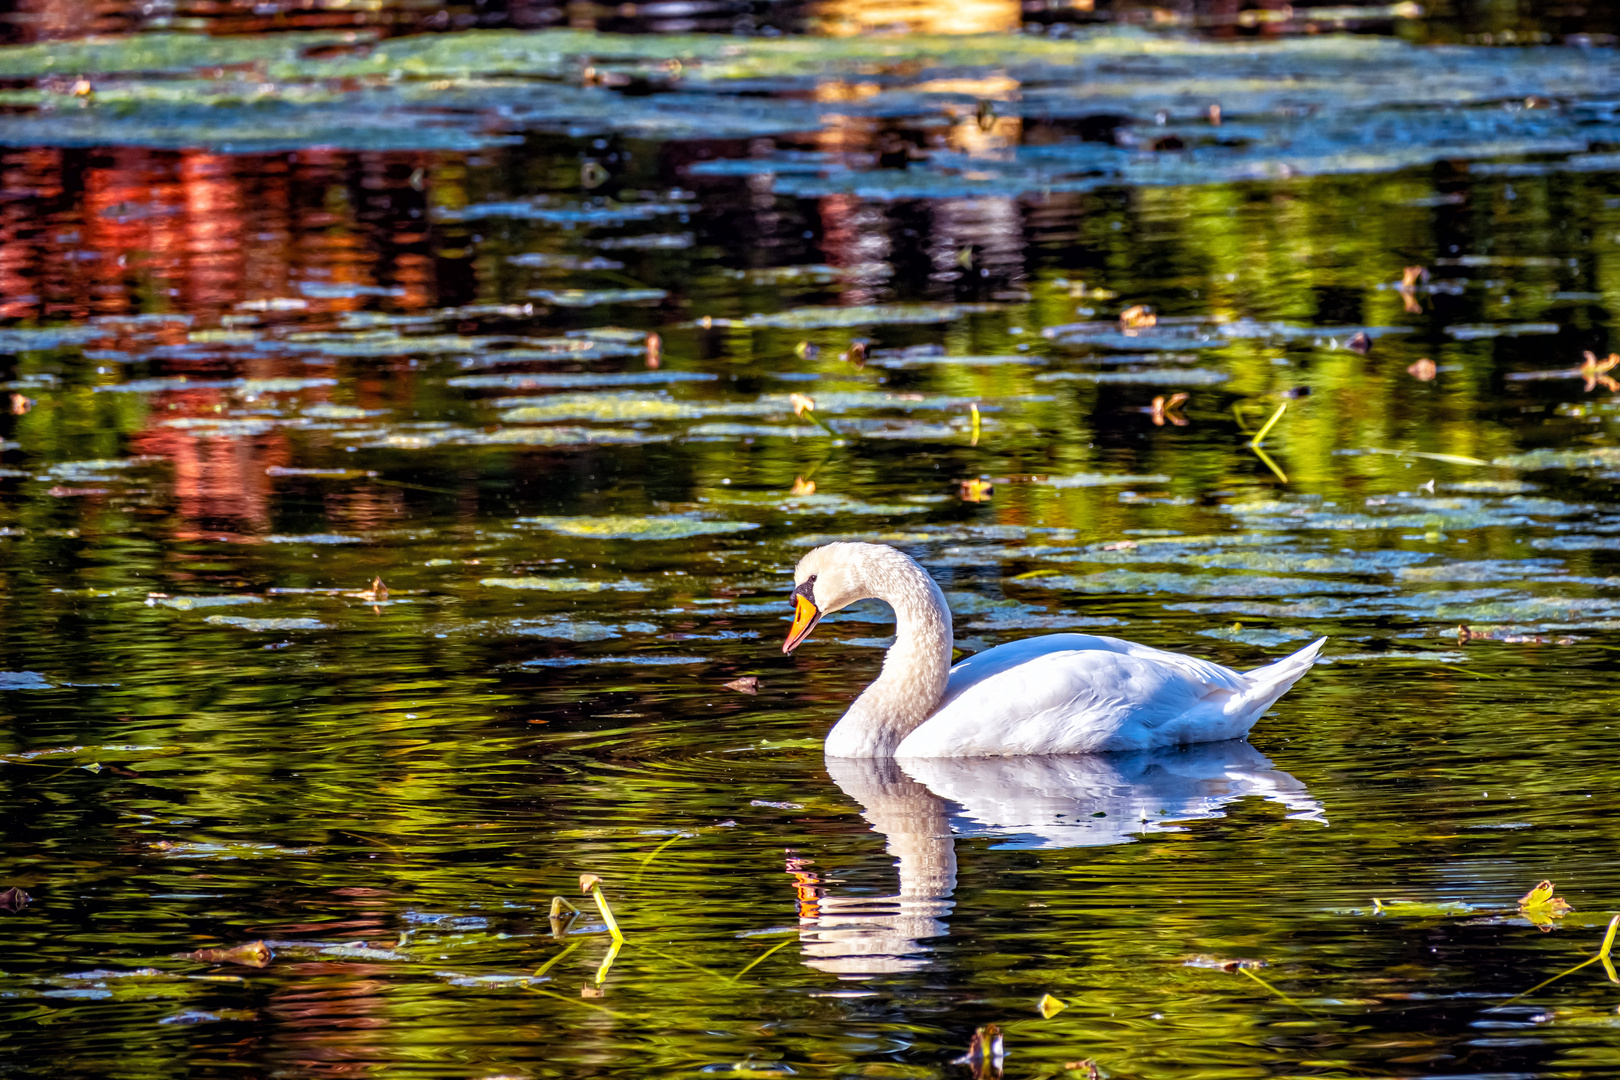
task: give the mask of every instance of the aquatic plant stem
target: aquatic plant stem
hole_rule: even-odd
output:
[[[1263,441],[1285,412],[1289,403],[1285,400],[1279,404],[1278,408],[1248,443],[1249,447],[1272,472],[1285,484],[1289,482],[1287,476],[1263,448]]]
[[[679,840],[686,838],[686,834],[678,833],[659,845],[640,862],[634,881],[638,882],[648,867],[664,850]]]
[[[595,901],[610,934],[616,944],[622,944],[625,939],[602,891],[600,879],[593,875],[582,875],[581,882],[582,890],[590,894]]]
[[[1317,1019],[1317,1016],[1297,1001],[1282,992],[1268,982],[1255,974],[1247,967],[1239,966],[1237,970],[1270,992],[1307,1015]]]
[[[583,941],[577,941],[566,946],[550,959],[534,971],[532,978],[537,978],[542,976],[549,970],[570,953],[581,947]]]
[[[624,938],[616,937],[611,943],[608,951],[599,967],[595,977],[595,983],[599,986],[604,982],[624,944]]]
[[[736,983],[748,972],[778,951],[793,943],[798,939],[794,936],[771,948],[748,964],[729,979],[728,983]]]
[[[1616,915],[1610,921],[1605,936],[1597,954],[1570,968],[1554,975],[1530,988],[1491,1007],[1494,1010],[1524,998],[1550,984],[1593,964],[1602,962],[1611,981],[1620,982],[1610,958],[1617,931],[1620,927],[1620,915]]]
[[[844,437],[843,436],[815,414],[814,410],[807,408],[803,410],[802,415],[806,416],[815,424],[821,428],[828,434],[836,438]]]

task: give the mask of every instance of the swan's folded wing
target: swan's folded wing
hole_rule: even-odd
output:
[[[1248,729],[1225,731],[1233,723],[1224,713],[1224,704],[1247,687],[1242,675],[1219,665],[1114,639],[1081,635],[1051,635],[998,647],[961,663],[952,672],[942,707],[898,747],[898,757],[990,756],[1020,754],[1068,754],[1138,749],[1159,744],[1239,737]]]

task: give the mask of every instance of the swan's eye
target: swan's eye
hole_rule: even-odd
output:
[[[795,588],[790,596],[790,603],[795,603],[797,597],[803,597],[814,605],[813,589],[817,579],[816,575],[812,575]]]

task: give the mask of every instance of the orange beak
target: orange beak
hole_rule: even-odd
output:
[[[821,617],[821,613],[813,601],[802,593],[795,593],[795,617],[788,636],[783,645],[783,652],[788,655],[809,636]]]

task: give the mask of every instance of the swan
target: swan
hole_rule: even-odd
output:
[[[871,543],[835,542],[808,551],[795,568],[794,619],[782,652],[790,654],[807,638],[822,617],[863,599],[876,598],[890,604],[896,616],[896,641],[887,652],[880,676],[857,698],[827,736],[824,752],[831,758],[944,758],[1076,754],[1142,750],[1240,738],[1315,662],[1326,637],[1270,665],[1244,673],[1206,661],[1110,637],[1057,633],[1003,644],[952,665],[952,617],[941,589],[918,563],[897,548]]]

